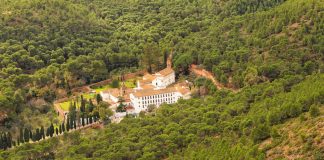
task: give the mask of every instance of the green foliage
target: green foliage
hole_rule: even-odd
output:
[[[316,117],[320,115],[320,111],[318,105],[314,104],[310,107],[310,114],[312,117]]]
[[[111,83],[111,87],[114,88],[119,88],[120,84],[119,85],[119,80],[114,79]]]
[[[69,158],[84,157],[96,159],[102,158],[109,159],[117,158],[134,159],[139,159],[149,157],[153,159],[159,159],[165,157],[172,159],[196,157],[198,159],[235,159],[243,157],[247,159],[256,158],[265,159],[265,153],[258,149],[258,144],[263,140],[271,137],[277,139],[281,136],[278,132],[278,127],[273,125],[270,119],[270,115],[274,114],[279,116],[275,124],[280,124],[307,111],[302,109],[303,105],[307,105],[320,104],[323,97],[324,74],[310,76],[292,86],[290,91],[286,92],[283,89],[268,96],[263,96],[263,93],[273,86],[281,87],[288,82],[284,79],[276,80],[270,83],[264,83],[243,89],[241,92],[234,94],[228,92],[216,91],[213,96],[208,96],[201,98],[186,100],[181,100],[177,103],[172,105],[161,105],[154,115],[143,115],[139,118],[126,118],[118,124],[110,124],[98,133],[95,138],[92,136],[86,136],[75,141],[71,138],[63,140],[71,143],[63,142],[64,146],[52,148],[57,151],[55,155],[58,158]],[[25,148],[18,148],[14,152],[10,152],[10,156],[25,152]],[[48,146],[43,144],[37,144],[30,147],[41,148]],[[74,152],[80,149],[87,150],[87,155],[83,152]]]
[[[241,88],[240,92],[236,94],[217,89],[209,80],[199,78],[195,82],[195,86],[207,89],[210,95],[189,100],[180,100],[178,104],[161,106],[154,115],[140,114],[139,118],[126,118],[119,124],[110,124],[95,137],[89,136],[80,137],[79,133],[68,135],[60,141],[55,137],[36,144],[25,144],[6,152],[0,152],[1,158],[8,159],[77,159],[85,158],[100,159],[264,159],[266,154],[258,149],[258,143],[270,137],[279,137],[274,126],[309,111],[312,116],[319,116],[318,105],[323,105],[324,94],[323,59],[323,3],[314,0],[221,0],[216,2],[211,0],[166,1],[126,1],[90,0],[71,1],[57,0],[50,1],[34,0],[30,1],[20,0],[15,1],[3,0],[0,6],[1,15],[0,22],[0,109],[6,111],[12,120],[24,113],[33,99],[43,99],[49,103],[60,96],[57,90],[64,90],[68,96],[74,87],[106,79],[116,70],[123,70],[127,68],[146,68],[151,72],[165,67],[165,56],[173,50],[173,65],[177,73],[188,74],[191,63],[199,65],[212,72],[221,83]],[[69,131],[79,125],[84,125],[110,114],[104,107],[96,108],[91,101],[80,106],[81,114],[77,109],[76,104],[71,104],[70,114],[61,130]],[[44,128],[31,134],[31,128],[20,128],[19,144],[29,140],[32,134],[33,139],[39,139],[39,133],[45,134]],[[46,136],[52,136],[57,129],[52,125],[47,128]],[[98,94],[96,98],[98,105],[103,99]],[[119,110],[123,110],[123,106],[119,106]],[[64,142],[64,146],[58,144]]]

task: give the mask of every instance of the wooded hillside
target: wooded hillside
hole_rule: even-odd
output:
[[[0,11],[0,109],[6,116],[6,122],[0,127],[5,131],[11,131],[16,126],[34,129],[41,126],[27,125],[31,120],[24,117],[35,117],[48,119],[54,99],[71,95],[71,88],[107,79],[113,75],[143,69],[153,72],[165,67],[167,54],[173,53],[173,66],[178,77],[189,76],[189,68],[192,63],[213,73],[216,79],[226,86],[242,90],[238,93],[220,90],[216,91],[215,87],[205,79],[198,79],[193,83],[197,86],[207,86],[209,95],[201,97],[195,94],[193,99],[159,108],[155,114],[137,118],[130,117],[117,124],[110,124],[101,131],[95,131],[90,135],[70,133],[60,138],[55,138],[35,144],[27,144],[8,151],[0,151],[0,159],[54,158],[133,159],[253,159],[278,158],[289,158],[287,154],[269,153],[287,143],[284,128],[287,121],[301,125],[311,121],[318,122],[323,115],[324,83],[324,3],[320,0],[185,0],[178,1],[167,0],[1,0]],[[291,155],[298,154],[301,158],[323,159],[323,150],[322,135],[316,133],[301,137],[304,146],[292,151]]]

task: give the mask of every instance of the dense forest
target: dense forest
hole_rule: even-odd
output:
[[[324,3],[319,0],[149,0],[0,0],[0,110],[9,116],[0,127],[2,132],[13,131],[12,135],[2,133],[1,138],[15,136],[19,133],[19,128],[27,128],[32,131],[43,126],[49,126],[55,119],[52,104],[55,99],[71,95],[72,88],[107,79],[113,75],[145,69],[152,73],[166,66],[166,56],[173,52],[173,66],[179,78],[189,76],[189,68],[192,63],[213,73],[216,79],[226,86],[239,89],[239,93],[215,89],[207,80],[197,78],[194,82],[195,86],[206,86],[210,92],[204,97],[194,92],[193,99],[170,105],[164,105],[153,114],[138,118],[128,117],[119,124],[109,124],[102,130],[86,135],[78,133],[67,133],[61,138],[56,137],[36,144],[26,144],[7,151],[0,151],[0,159],[52,158],[135,159],[240,159],[288,158],[284,153],[268,154],[272,149],[284,143],[287,137],[282,131],[284,125],[291,120],[302,125],[314,119],[317,123],[322,116],[324,93]],[[300,158],[324,159],[323,146],[317,139],[323,139],[320,134],[316,133],[303,133],[301,148],[292,152]],[[271,143],[264,147],[263,142],[270,139]],[[41,120],[46,118],[46,123]]]

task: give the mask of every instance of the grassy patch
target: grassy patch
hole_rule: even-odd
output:
[[[135,88],[136,86],[136,79],[130,79],[126,81],[125,82],[125,86],[128,88]]]
[[[111,88],[110,84],[102,86],[100,86],[92,89],[97,93],[101,93],[100,92],[108,89]]]
[[[68,101],[60,103],[59,104],[62,110],[63,109],[64,111],[68,111],[69,109],[69,108],[71,101]]]

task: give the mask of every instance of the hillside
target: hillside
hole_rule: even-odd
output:
[[[148,0],[51,0],[19,0],[15,1],[3,0],[0,6],[0,113],[6,116],[0,128],[4,132],[11,132],[13,140],[18,139],[20,128],[34,129],[61,122],[53,108],[53,101],[71,96],[73,88],[104,80],[113,76],[144,69],[150,72],[155,72],[166,66],[168,54],[173,53],[172,63],[178,79],[191,79],[194,87],[205,88],[207,95],[201,96],[199,91],[193,93],[193,98],[170,105],[163,105],[154,113],[136,118],[129,116],[118,124],[108,124],[102,129],[91,129],[69,133],[36,143],[26,144],[0,152],[0,159],[153,159],[323,159],[324,155],[323,137],[324,75],[324,2],[315,0],[185,0],[181,1],[165,0],[152,1]],[[207,79],[195,77],[190,71],[190,66],[204,69],[214,76],[216,84],[234,90],[219,90]]]
[[[163,159],[168,157],[172,159],[182,159],[179,157],[203,159],[209,158],[216,159],[243,159],[256,158],[261,159],[272,157],[282,157],[287,158],[296,156],[313,159],[322,157],[321,126],[321,120],[323,116],[323,109],[318,113],[319,104],[323,104],[324,88],[324,75],[314,75],[308,77],[304,80],[300,79],[292,86],[290,91],[283,91],[289,85],[284,81],[275,81],[271,83],[259,85],[245,89],[235,95],[221,91],[215,92],[213,96],[188,100],[172,105],[164,105],[157,111],[155,115],[138,118],[129,117],[118,124],[109,124],[104,130],[87,133],[70,133],[61,138],[54,137],[53,139],[35,144],[24,145],[1,154],[3,158],[8,157],[15,159],[26,157],[34,158],[49,155],[59,159],[68,158],[73,159],[83,157],[98,159]],[[286,147],[291,143],[303,144],[304,149],[295,152],[293,147]],[[286,148],[283,153],[275,151],[282,148]],[[273,87],[282,91],[276,92]],[[294,131],[301,134],[295,136]],[[313,116],[320,116],[314,120]],[[301,139],[308,142],[300,142]],[[295,81],[297,77],[291,78]],[[308,110],[312,110],[305,114]],[[291,141],[297,139],[299,141]]]

